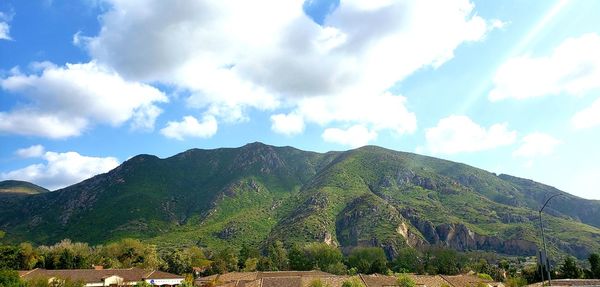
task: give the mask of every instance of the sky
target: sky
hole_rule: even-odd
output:
[[[321,152],[374,145],[456,161],[491,171],[532,179],[588,199],[600,199],[600,17],[600,0],[565,1],[371,0],[261,0],[247,1],[171,0],[41,0],[37,1],[1,0],[0,5],[0,180],[13,179],[29,181],[53,190],[73,184],[99,173],[107,172],[132,156],[145,153],[168,157],[191,148],[237,147],[254,141]]]

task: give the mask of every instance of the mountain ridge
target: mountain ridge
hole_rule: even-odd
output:
[[[536,228],[537,210],[541,201],[559,190],[537,182],[506,175],[498,175],[460,163],[372,146],[367,146],[351,150],[322,153],[303,151],[289,146],[277,147],[256,142],[237,148],[191,149],[163,159],[150,155],[137,155],[109,172],[53,192],[29,196],[7,204],[0,201],[0,229],[7,231],[5,240],[49,243],[67,237],[92,243],[103,243],[125,237],[134,237],[158,244],[175,245],[198,245],[218,248],[243,244],[262,245],[278,239],[289,245],[299,242],[322,241],[348,250],[356,246],[381,246],[392,257],[400,248],[439,245],[462,250],[487,250],[510,254],[535,255],[539,241]],[[582,258],[592,251],[600,248],[600,202],[583,199],[566,193],[548,206],[547,233],[551,252],[569,254]]]

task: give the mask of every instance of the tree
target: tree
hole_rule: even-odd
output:
[[[594,253],[593,253],[589,256],[588,260],[590,264],[591,268],[590,269],[590,274],[592,278],[600,279],[600,254]]]
[[[211,265],[211,269],[212,273],[217,273],[222,274],[231,271],[238,271],[238,253],[230,247],[228,247],[221,250],[214,256],[213,261]]]
[[[5,269],[15,269],[15,267],[20,267],[20,252],[19,248],[15,246],[11,246],[7,245],[8,246],[0,246],[0,270]]]
[[[387,259],[384,252],[382,248],[376,247],[359,247],[352,250],[348,258],[348,263],[350,267],[356,267],[359,273],[364,273],[368,274],[377,273],[385,273],[387,269]]]
[[[243,271],[246,272],[252,272],[257,270],[257,267],[259,259],[257,258],[249,258],[245,260]]]
[[[23,282],[20,281],[20,277],[16,271],[8,270],[0,270],[0,287],[15,287],[24,286]]]
[[[275,241],[269,246],[268,251],[268,255],[277,271],[289,270],[289,264],[287,255],[287,251],[284,247],[282,241]]]
[[[334,269],[333,266],[341,267],[340,263],[342,262],[343,258],[341,251],[337,248],[329,245],[325,243],[320,243],[314,242],[306,245],[302,248],[302,252],[304,255],[306,262],[306,266],[310,268],[304,270],[318,269],[326,271],[328,268]]]
[[[466,257],[463,255],[452,249],[441,248],[437,247],[433,247],[426,250],[424,256],[424,268],[427,273],[434,274],[455,275],[461,272],[466,263]]]
[[[246,261],[251,258],[255,258],[255,259],[259,258],[260,254],[259,250],[255,247],[251,247],[245,244],[243,244],[240,250],[239,255],[239,262],[238,264],[240,269],[244,269]]]
[[[417,250],[413,248],[408,247],[399,250],[397,255],[394,259],[392,263],[392,267],[394,271],[401,273],[423,273],[423,267],[421,263],[419,258],[419,254]]]
[[[409,276],[406,274],[399,274],[396,280],[396,284],[400,287],[415,287],[416,285],[415,281]]]
[[[269,257],[261,256],[258,258],[257,269],[259,271],[272,271],[276,269],[272,261]]]
[[[122,268],[137,267],[145,269],[158,269],[163,263],[158,255],[156,247],[157,246],[145,244],[136,239],[126,238],[117,242],[109,244],[103,247],[100,247],[100,261],[108,261],[119,266],[108,266],[115,268]]]
[[[581,277],[582,275],[582,271],[580,267],[577,264],[574,258],[570,256],[566,257],[563,263],[560,268],[560,275],[562,278],[577,279]]]
[[[307,271],[312,269],[312,264],[308,259],[303,249],[300,245],[296,244],[294,244],[291,248],[288,254],[290,269],[292,270],[303,271]]]
[[[191,257],[182,250],[177,249],[175,250],[169,250],[162,258],[166,265],[166,271],[177,274],[183,274],[192,272],[192,261]]]

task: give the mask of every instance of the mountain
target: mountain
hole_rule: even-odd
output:
[[[195,244],[217,248],[228,245],[239,246],[243,243],[261,245],[278,239],[289,245],[298,242],[323,241],[348,250],[356,246],[382,246],[391,257],[402,247],[411,246],[442,245],[461,250],[491,250],[506,254],[535,255],[539,241],[538,209],[546,198],[555,193],[563,193],[549,204],[544,215],[549,252],[574,255],[582,259],[592,251],[600,250],[600,202],[582,199],[536,182],[506,175],[498,175],[466,165],[430,157],[369,146],[342,152],[319,153],[303,151],[290,147],[275,147],[256,142],[242,147],[210,150],[193,149],[165,159],[149,155],[138,155],[113,170],[60,190],[23,197],[9,203],[0,201],[0,229],[7,231],[5,241],[31,241],[35,243],[51,243],[66,238],[93,243],[101,243],[125,237],[134,237],[163,246],[174,246]]]
[[[7,195],[28,195],[44,193],[49,192],[49,190],[35,184],[23,181],[11,180],[7,180],[5,181],[0,181],[0,196]]]

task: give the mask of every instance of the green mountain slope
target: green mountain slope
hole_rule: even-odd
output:
[[[100,243],[124,237],[135,237],[161,245],[200,245],[218,248],[229,245],[240,247],[243,243],[260,246],[276,239],[290,245],[296,242],[320,241],[339,246],[346,250],[356,246],[382,246],[391,257],[401,248],[407,246],[443,245],[460,250],[492,250],[507,254],[534,255],[538,244],[537,209],[542,201],[550,195],[560,191],[538,183],[504,175],[499,176],[470,166],[434,158],[369,146],[345,152],[318,153],[254,143],[238,148],[207,150],[193,149],[163,160],[149,155],[136,156],[111,171],[58,191],[29,196],[8,204],[0,203],[0,228],[7,231],[5,240],[48,243],[67,238],[95,243]],[[599,203],[566,194],[553,202],[545,219],[551,252],[572,254],[583,259],[591,251],[600,249]],[[587,206],[584,211],[575,206]]]
[[[50,191],[40,186],[28,182],[15,180],[6,180],[4,181],[0,181],[0,196],[9,194],[14,195],[27,195],[43,193],[49,192]]]

